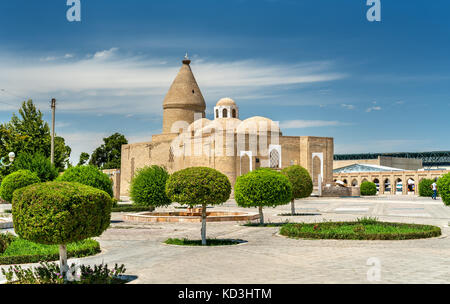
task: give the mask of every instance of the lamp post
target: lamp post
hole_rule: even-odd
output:
[[[4,163],[4,160],[6,157],[1,158],[0,161],[0,168],[4,167],[8,167],[8,166],[12,165],[13,162],[15,158],[15,154],[14,152],[10,152],[8,155],[9,159],[9,163],[8,164]]]

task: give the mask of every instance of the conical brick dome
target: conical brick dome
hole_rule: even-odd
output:
[[[184,125],[188,126],[195,120],[199,118],[205,117],[206,104],[201,92],[190,67],[190,61],[186,55],[181,68],[171,86],[163,102],[163,133],[180,133]]]
[[[185,105],[194,106],[199,108],[199,110],[204,111],[206,107],[205,101],[198,85],[190,67],[190,60],[185,59],[181,68],[178,74],[172,84],[164,100],[163,105],[164,110],[169,107],[177,107]]]

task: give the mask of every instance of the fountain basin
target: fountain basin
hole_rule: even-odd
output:
[[[168,212],[145,212],[129,214],[124,215],[124,221],[145,222],[201,222],[201,212],[173,211]],[[241,221],[248,221],[255,220],[259,219],[259,214],[257,213],[238,212],[216,211],[207,212],[207,222]]]

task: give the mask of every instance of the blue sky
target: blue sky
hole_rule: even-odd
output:
[[[24,98],[32,98],[44,113],[46,119],[50,119],[49,100],[53,97],[58,99],[57,134],[65,137],[73,150],[72,161],[76,162],[81,151],[90,152],[101,143],[102,138],[116,132],[124,133],[130,142],[149,141],[152,134],[161,132],[162,118],[162,100],[178,70],[184,53],[188,51],[193,61],[191,66],[206,100],[210,119],[214,104],[222,97],[231,97],[239,104],[241,119],[255,115],[266,116],[280,122],[284,135],[310,135],[335,137],[335,153],[450,150],[449,122],[450,108],[450,36],[449,1],[439,0],[432,1],[382,0],[382,22],[367,22],[365,0],[310,0],[306,1],[260,0],[195,1],[81,0],[82,22],[68,22],[66,18],[66,0],[29,1],[23,0],[0,1],[0,91],[0,121],[8,121]]]

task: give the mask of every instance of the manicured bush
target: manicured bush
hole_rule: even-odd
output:
[[[99,189],[104,191],[113,197],[112,182],[108,175],[102,172],[97,168],[93,166],[78,166],[76,167],[72,167],[68,169],[60,176],[56,179],[57,181],[76,182]]]
[[[155,166],[145,167],[137,171],[137,173],[131,182],[130,195],[132,200],[136,205],[148,207],[152,210],[156,207],[171,205],[171,200],[167,196],[165,191],[166,183],[169,177],[169,175],[164,168],[154,165]]]
[[[304,168],[298,165],[293,165],[282,170],[281,173],[287,176],[292,186],[291,210],[291,214],[295,216],[295,199],[299,199],[309,197],[313,190],[313,183],[310,175],[308,171]]]
[[[263,168],[250,172],[238,178],[235,185],[235,199],[238,205],[242,207],[259,207],[260,223],[264,225],[264,219],[262,210],[263,206],[269,206],[274,207],[286,204],[290,202],[292,197],[292,186],[288,179],[285,175],[270,169]]]
[[[202,227],[201,231],[202,241],[202,245],[206,245],[206,209],[207,205],[215,205],[224,203],[229,199],[231,192],[231,185],[227,177],[217,170],[205,167],[194,167],[175,172],[168,178],[166,185],[166,193],[169,199],[180,204],[192,207],[196,205],[202,205]]]
[[[360,191],[361,195],[366,196],[373,196],[377,194],[377,191],[376,184],[372,182],[364,181],[366,182],[362,182],[360,186]]]
[[[34,173],[28,170],[20,170],[10,174],[4,178],[1,184],[0,189],[0,197],[6,201],[11,202],[13,198],[13,194],[16,190],[24,187],[29,185],[39,183],[40,181],[39,177]]]
[[[29,186],[17,190],[14,194],[12,206],[12,210],[15,232],[22,238],[37,243],[51,245],[56,244],[60,245],[61,267],[61,273],[67,273],[67,253],[66,244],[101,235],[110,225],[112,198],[105,192],[92,187],[73,182],[48,182]]]
[[[450,205],[450,173],[447,173],[438,179],[437,184],[437,188],[440,195],[443,201],[446,205]]]
[[[441,235],[441,229],[436,226],[413,224],[397,223],[381,222],[370,220],[360,220],[353,222],[333,222],[311,223],[290,223],[283,225],[279,234],[293,238],[320,239],[341,239],[364,240],[400,240],[426,238],[436,237]]]
[[[22,152],[18,156],[13,164],[15,170],[29,170],[32,172],[36,173],[39,178],[41,182],[45,182],[52,181],[58,177],[58,169],[53,165],[51,163],[50,159],[39,153],[35,154],[31,154]]]
[[[435,182],[434,179],[422,179],[419,184],[419,195],[423,197],[432,197],[433,193],[433,189],[432,191],[431,185]]]

